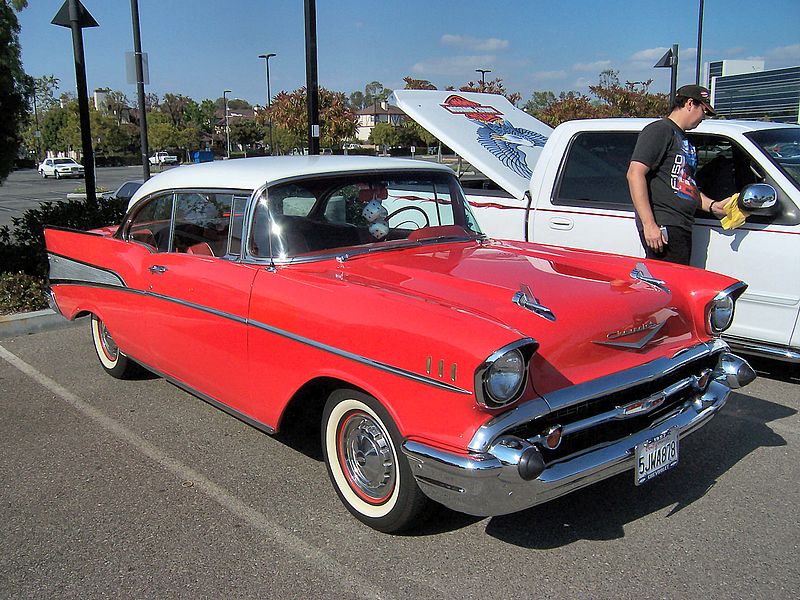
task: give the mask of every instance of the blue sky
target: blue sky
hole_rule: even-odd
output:
[[[524,103],[535,90],[586,90],[604,68],[619,69],[621,81],[641,81],[652,78],[654,91],[668,91],[670,70],[651,67],[674,42],[680,46],[679,84],[694,82],[699,0],[619,0],[521,1],[317,0],[318,65],[320,85],[349,94],[375,79],[390,88],[402,88],[404,76],[428,79],[441,88],[477,79],[476,67],[493,70],[486,78],[502,77],[509,91],[520,91]],[[304,27],[303,0],[139,0],[143,50],[150,55],[150,84],[146,90],[162,96],[165,92],[180,93],[198,99],[220,97],[224,88],[253,103],[265,103],[266,92],[264,62],[256,56],[273,51],[278,56],[270,60],[271,93],[298,88],[305,83]],[[768,69],[800,65],[800,0],[705,0],[702,60],[762,58]],[[107,87],[124,92],[133,101],[136,95],[135,86],[126,83],[124,57],[133,47],[129,0],[82,0],[101,27],[83,30],[89,88]],[[30,6],[19,14],[25,71],[34,76],[53,74],[61,80],[61,91],[76,91],[70,30],[49,24],[64,0],[30,0]]]

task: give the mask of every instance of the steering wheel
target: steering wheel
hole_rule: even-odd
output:
[[[395,216],[399,215],[405,211],[416,211],[422,214],[422,216],[425,222],[425,227],[430,227],[430,221],[428,216],[426,212],[422,209],[416,206],[406,206],[398,209],[389,214],[387,218],[387,222]],[[413,224],[419,228],[418,224],[413,220],[406,220],[396,226],[408,224]]]

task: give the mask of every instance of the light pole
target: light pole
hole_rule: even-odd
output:
[[[223,93],[225,116],[226,144],[227,154],[227,158],[230,158],[231,145],[230,144],[229,119],[228,103],[227,96],[228,93],[231,93],[231,90],[224,90]]]
[[[491,70],[481,69],[476,69],[476,73],[477,72],[481,73],[481,92],[485,92],[485,74],[487,73],[491,73]]]
[[[265,59],[266,71],[267,96],[268,106],[268,121],[270,145],[270,155],[274,153],[273,146],[273,126],[271,112],[271,95],[270,86],[269,63],[269,59],[277,55],[274,53],[265,54],[259,55],[259,58]]]

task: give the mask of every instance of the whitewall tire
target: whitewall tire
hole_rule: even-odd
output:
[[[400,451],[402,440],[394,423],[386,410],[372,397],[354,390],[343,389],[333,392],[326,403],[322,423],[322,437],[323,453],[330,478],[340,499],[352,514],[367,525],[384,532],[398,531],[421,523],[421,514],[428,502],[416,483],[407,460]]]
[[[105,325],[96,315],[92,315],[91,320],[91,328],[94,345],[98,358],[104,370],[113,377],[120,379],[127,379],[137,374],[140,370],[139,366],[129,358],[119,349]]]

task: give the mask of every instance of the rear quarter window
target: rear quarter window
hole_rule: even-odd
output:
[[[564,160],[553,200],[554,204],[579,205],[603,205],[609,208],[633,210],[632,204],[626,176],[631,156],[639,133],[638,132],[583,132],[575,136],[569,146]]]

